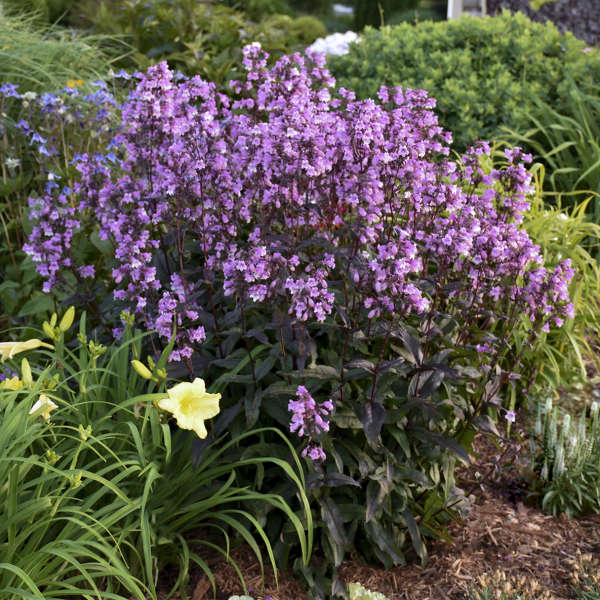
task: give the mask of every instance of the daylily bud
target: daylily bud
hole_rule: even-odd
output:
[[[75,314],[75,310],[74,306],[70,306],[67,310],[60,321],[59,328],[62,332],[66,332],[72,325],[74,320]]]
[[[153,378],[151,371],[142,363],[138,360],[132,360],[131,363],[135,371],[142,377],[149,380]]]
[[[21,364],[22,378],[24,385],[29,385],[33,383],[32,372],[29,363],[26,358],[23,358]]]
[[[92,429],[91,425],[89,425],[85,428],[80,424],[78,428],[79,435],[81,440],[83,441],[87,441],[87,440],[92,434]]]
[[[58,461],[60,457],[54,450],[48,449],[45,454],[46,461],[51,465],[53,465]]]
[[[77,475],[73,476],[68,476],[68,480],[70,485],[70,488],[74,489],[78,488],[81,484],[82,476],[82,471],[78,471]]]
[[[50,321],[50,325],[53,329],[56,325],[57,321],[57,314],[55,313],[53,313]]]
[[[58,340],[57,339],[57,336],[55,330],[55,329],[51,324],[46,321],[43,322],[42,328],[47,337],[54,341]]]

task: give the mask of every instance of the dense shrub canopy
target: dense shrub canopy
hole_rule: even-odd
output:
[[[324,521],[321,544],[335,567],[351,547],[388,565],[404,561],[403,550],[409,540],[423,559],[426,552],[420,533],[435,534],[459,495],[453,482],[456,456],[465,461],[472,436],[482,427],[493,427],[484,409],[502,410],[499,390],[519,376],[524,349],[539,335],[574,315],[567,287],[573,273],[569,260],[545,261],[521,225],[531,181],[520,149],[506,150],[502,164],[493,165],[486,143],[475,146],[458,161],[449,159],[449,134],[440,127],[427,92],[382,86],[375,99],[357,101],[352,91],[337,89],[322,56],[285,55],[271,69],[258,43],[244,48],[245,77],[232,83],[232,98],[199,77],[185,80],[162,63],[137,76],[131,96],[117,111],[123,127],[104,151],[77,156],[78,176],[71,190],[56,183],[30,205],[35,225],[25,249],[47,280],[46,290],[74,284],[82,298],[90,281],[103,282],[119,304],[160,335],[156,343],[166,344],[176,330],[174,359],[210,381],[227,382],[221,426],[234,433],[258,422],[290,428],[302,436],[303,454],[315,462],[310,485]],[[521,348],[516,353],[507,340],[523,320],[527,325]],[[100,254],[81,250],[94,235]]]
[[[518,130],[526,121],[526,111],[536,108],[529,98],[536,96],[550,102],[557,110],[568,109],[568,78],[584,86],[600,78],[600,60],[586,51],[586,45],[569,34],[562,34],[551,24],[534,23],[522,14],[511,15],[506,12],[499,16],[485,19],[469,18],[438,23],[426,22],[413,26],[407,24],[375,30],[366,29],[361,43],[352,46],[349,54],[329,59],[329,65],[339,84],[356,92],[359,98],[373,97],[381,85],[400,85],[427,90],[436,101],[441,124],[454,133],[457,148],[464,149],[475,139],[490,139],[496,136],[503,125]]]

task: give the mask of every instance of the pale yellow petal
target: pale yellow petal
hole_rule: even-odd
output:
[[[168,397],[158,401],[159,408],[168,412],[173,413],[179,409],[180,404],[178,400]]]
[[[208,419],[214,417],[220,412],[219,401],[221,398],[221,394],[205,394],[202,398],[197,399],[195,405],[195,409],[200,415],[201,413],[203,419]]]
[[[194,430],[200,438],[204,438],[208,435],[204,421],[213,417],[219,413],[219,401],[222,395],[207,393],[204,381],[197,377],[192,383],[182,382],[167,390],[168,398],[159,400],[158,404],[160,408],[173,414],[177,421],[178,426],[183,429]]]
[[[0,352],[3,361],[8,358],[12,358],[16,354],[29,350],[35,349],[40,347],[53,348],[53,346],[38,339],[32,339],[22,342],[0,342]]]
[[[190,415],[178,414],[177,417],[177,424],[181,429],[192,430],[201,438],[203,439],[207,437],[207,430],[203,419],[195,415]]]

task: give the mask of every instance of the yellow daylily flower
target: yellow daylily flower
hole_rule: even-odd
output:
[[[53,349],[53,346],[42,341],[36,338],[22,342],[0,342],[0,353],[2,362],[13,357],[16,354],[41,347]]]
[[[43,409],[40,414],[46,421],[50,420],[50,412],[58,407],[49,397],[43,394],[40,394],[39,398],[34,404],[29,412],[30,416],[41,409]]]
[[[21,389],[24,385],[22,381],[18,376],[15,376],[10,379],[6,379],[0,382],[0,389],[12,390],[15,391]]]
[[[66,82],[67,87],[73,88],[83,85],[83,81],[80,79],[71,79]]]
[[[159,408],[173,414],[177,421],[177,425],[181,428],[195,431],[200,438],[207,438],[207,432],[204,421],[217,415],[220,411],[219,404],[221,394],[206,393],[205,382],[197,377],[192,383],[183,382],[166,391],[169,397],[158,401]]]

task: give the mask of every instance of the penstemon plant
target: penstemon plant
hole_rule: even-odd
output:
[[[165,345],[176,327],[173,373],[182,368],[228,385],[223,398],[232,431],[240,432],[256,423],[289,426],[303,438],[303,453],[315,469],[308,486],[320,508],[323,527],[320,543],[336,567],[352,547],[386,564],[402,563],[408,539],[423,560],[427,557],[422,535],[445,535],[442,524],[462,498],[453,477],[456,459],[466,462],[475,431],[495,429],[486,409],[500,406],[500,390],[518,377],[524,351],[543,333],[574,314],[567,287],[574,272],[568,259],[547,266],[521,224],[531,186],[521,150],[506,149],[503,164],[488,168],[490,148],[483,142],[456,161],[449,158],[450,134],[439,127],[426,92],[382,87],[376,100],[356,101],[352,92],[336,88],[321,55],[287,55],[267,69],[266,55],[257,44],[245,48],[246,77],[232,83],[232,99],[198,77],[181,81],[163,63],[147,70],[121,109],[122,126],[106,153],[80,156],[74,210],[59,189],[31,200],[32,217],[37,220],[25,249],[46,277],[48,290],[68,284],[69,273],[79,273],[82,287],[96,275],[113,290],[114,299],[157,333],[152,344]],[[97,234],[107,245],[102,265],[82,261],[75,240]],[[516,353],[507,342],[525,319],[527,330]]]

